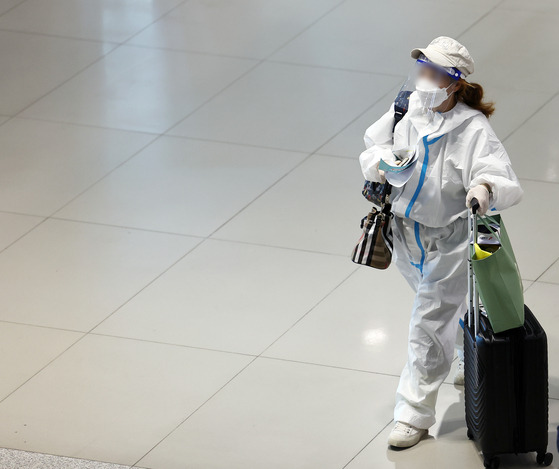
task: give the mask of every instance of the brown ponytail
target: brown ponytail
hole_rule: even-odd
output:
[[[463,102],[470,107],[483,113],[488,118],[495,112],[495,106],[493,102],[486,102],[483,100],[484,92],[483,87],[476,83],[470,83],[461,78],[460,83],[460,88],[455,92],[457,99]]]

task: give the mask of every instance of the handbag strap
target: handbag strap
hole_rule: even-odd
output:
[[[390,183],[387,180],[384,184],[384,186],[383,191],[381,197],[381,209],[385,209],[384,208],[387,202],[386,201],[389,196],[390,196],[392,187]]]

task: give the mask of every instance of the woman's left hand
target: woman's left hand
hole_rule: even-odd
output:
[[[471,206],[471,199],[476,198],[479,204],[479,208],[476,212],[480,215],[485,215],[489,207],[489,199],[490,193],[488,188],[484,184],[473,187],[467,194],[466,201],[466,205],[469,209]]]

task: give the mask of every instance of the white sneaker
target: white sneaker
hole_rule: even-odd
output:
[[[464,368],[464,362],[463,360],[459,360],[457,369],[454,378],[454,384],[456,385],[463,386],[465,381]]]
[[[388,444],[395,447],[406,448],[416,445],[420,441],[422,437],[429,432],[425,429],[419,429],[403,422],[396,422],[396,424],[392,430],[388,439]]]

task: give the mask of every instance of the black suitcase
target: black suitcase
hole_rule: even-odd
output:
[[[547,340],[545,332],[529,308],[525,306],[525,322],[523,327],[495,334],[487,317],[479,313],[478,300],[472,268],[469,261],[469,310],[464,319],[465,398],[466,418],[469,438],[478,442],[484,457],[484,467],[499,468],[499,454],[537,452],[536,461],[546,466],[551,464],[554,455],[547,453],[548,437],[548,369]],[[476,206],[470,218],[470,228],[477,240]]]

